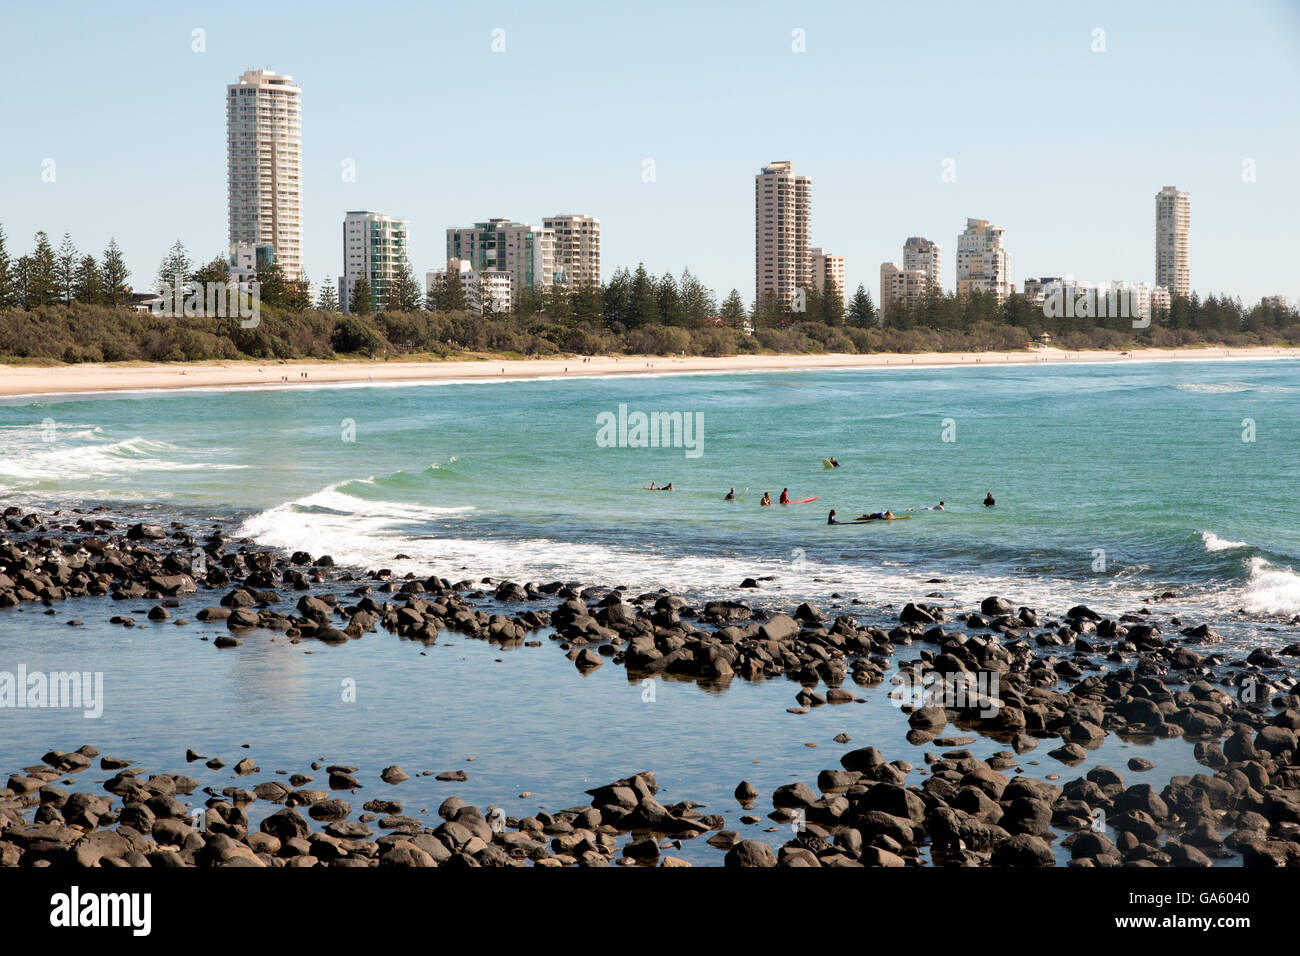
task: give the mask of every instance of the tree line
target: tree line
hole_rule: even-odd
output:
[[[521,355],[666,354],[725,355],[764,352],[898,352],[1006,350],[1023,348],[1047,332],[1057,344],[1073,349],[1220,344],[1235,346],[1300,344],[1300,316],[1295,308],[1261,302],[1249,307],[1228,296],[1178,298],[1146,328],[1133,328],[1130,318],[1053,318],[1025,295],[1013,294],[1000,303],[990,294],[933,293],[911,306],[895,300],[883,314],[862,284],[846,302],[835,285],[801,291],[792,304],[764,295],[748,308],[735,288],[722,301],[688,269],[655,277],[642,266],[618,269],[604,285],[520,289],[511,309],[471,314],[459,276],[451,273],[424,291],[406,262],[377,290],[364,277],[354,285],[350,315],[341,314],[336,287],[326,281],[314,302],[306,277],[287,278],[277,263],[258,268],[262,321],[248,330],[231,321],[123,312],[131,302],[129,272],[113,239],[99,257],[79,253],[68,234],[55,250],[44,232],[36,234],[33,251],[14,260],[0,228],[0,357],[64,362],[324,358],[351,355],[385,357],[497,353]],[[222,255],[197,265],[178,241],[159,264],[154,288],[228,281],[229,269]]]

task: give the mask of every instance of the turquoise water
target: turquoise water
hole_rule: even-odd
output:
[[[1053,613],[1083,601],[1108,614],[1136,609],[1164,589],[1179,596],[1154,606],[1158,615],[1211,621],[1241,648],[1297,640],[1288,618],[1300,612],[1300,526],[1291,500],[1299,473],[1296,366],[1285,361],[1048,368],[852,371],[186,393],[12,401],[0,407],[0,492],[4,502],[69,508],[106,504],[122,513],[222,526],[261,543],[331,555],[340,563],[435,574],[670,588],[703,597],[734,595],[785,609],[804,599],[869,620],[893,620],[899,603],[936,591],[934,602],[964,609],[992,592]],[[792,833],[767,819],[744,825],[731,792],[742,778],[758,787],[760,817],[776,787],[837,765],[843,751],[870,744],[921,769],[933,747],[906,743],[906,717],[886,700],[887,686],[857,689],[864,701],[791,714],[797,683],[735,681],[722,693],[685,681],[656,681],[653,701],[614,664],[582,676],[542,632],[542,647],[504,649],[445,633],[429,648],[382,632],[335,647],[253,631],[240,647],[218,651],[210,642],[225,626],[143,622],[147,603],[88,600],[0,613],[0,669],[103,671],[104,716],[57,709],[5,711],[0,771],[31,765],[47,750],[90,743],[152,771],[182,771],[217,789],[307,772],[309,760],[358,764],[365,790],[349,800],[398,799],[417,817],[452,795],[519,815],[583,803],[583,790],[647,768],[658,772],[664,801],[699,800],[744,835],[781,845]],[[1185,740],[1127,743],[1112,735],[1079,766],[1065,767],[1046,755],[1054,740],[1021,757],[1018,772],[1072,779],[1100,762],[1161,787],[1170,774],[1202,771]],[[633,410],[703,415],[701,455],[679,448],[601,447],[597,416]],[[826,514],[924,507],[943,498],[950,509],[887,524],[827,527]],[[241,779],[182,759],[189,747],[232,764],[251,755],[262,771]],[[421,775],[391,789],[377,775],[392,762],[412,773],[467,769],[469,781],[449,784]],[[697,863],[720,863],[722,852],[697,839],[671,852]],[[760,508],[759,496],[785,488],[813,503]],[[216,594],[185,598],[172,614],[191,620]],[[1124,761],[1140,753],[1158,766],[1145,776],[1126,772]],[[984,758],[1005,746],[979,737],[969,748]],[[744,577],[769,577],[760,592],[735,590]],[[142,624],[130,630],[106,622],[126,612]],[[1255,442],[1242,442],[1243,419],[1255,421]],[[356,702],[344,700],[340,688],[355,680]],[[642,491],[652,480],[677,492]],[[748,496],[724,503],[729,486]],[[108,774],[88,770],[80,787]],[[255,822],[274,805],[249,808]],[[998,506],[979,506],[990,489]]]
[[[968,602],[995,591],[1043,608],[1082,601],[1119,611],[1168,589],[1179,595],[1166,606],[1188,612],[1250,612],[1252,621],[1300,613],[1300,529],[1293,502],[1300,471],[1300,382],[1294,362],[1258,361],[1021,368],[829,371],[416,386],[154,394],[0,406],[0,490],[8,500],[64,505],[107,501],[157,504],[192,515],[239,514],[245,533],[263,543],[330,554],[342,563],[534,580],[565,579],[716,594],[748,577],[776,576],[768,591],[789,599],[844,593],[876,605],[913,599],[941,577],[945,595]],[[601,447],[597,416],[638,411],[687,412],[704,423],[698,458],[683,448]],[[915,511],[906,522],[828,528],[825,514],[922,508],[943,499],[946,512]],[[813,503],[761,509],[758,498],[784,489]],[[737,503],[720,500],[731,486],[749,495]],[[820,460],[832,454],[844,467],[826,472]],[[993,510],[979,506],[990,489],[999,503]],[[639,490],[672,481],[671,494]]]

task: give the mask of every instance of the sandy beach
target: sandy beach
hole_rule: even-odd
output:
[[[492,359],[434,362],[394,361],[157,363],[92,364],[42,367],[0,366],[0,397],[168,389],[255,387],[292,387],[304,385],[523,379],[563,376],[599,376],[615,374],[665,374],[885,367],[924,367],[1119,362],[1186,361],[1298,358],[1300,348],[1204,348],[1135,350],[1127,352],[1094,350],[1074,351],[1046,348],[1016,352],[888,354],[753,355],[714,357],[594,356],[586,363],[579,357],[556,359]]]

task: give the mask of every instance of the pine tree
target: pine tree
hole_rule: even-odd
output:
[[[278,308],[284,308],[288,297],[287,281],[280,265],[274,262],[268,265],[260,267],[257,272],[257,280],[259,284],[259,300],[260,304]]]
[[[104,300],[104,285],[99,266],[93,256],[88,254],[81,258],[77,266],[73,286],[72,299],[78,302],[88,304],[102,304]]]
[[[834,281],[828,277],[823,282],[821,293],[821,320],[830,327],[838,327],[844,325],[844,316],[845,310],[842,292]]]
[[[720,314],[727,325],[733,328],[740,328],[745,318],[745,308],[743,300],[738,290],[733,288],[722,304]]]
[[[665,325],[678,326],[682,325],[682,309],[681,300],[677,284],[671,273],[666,273],[658,282],[655,292],[657,311],[657,321]]]
[[[629,315],[626,323],[629,328],[633,328],[656,322],[658,318],[658,307],[655,280],[645,269],[643,264],[639,264],[632,278]]]
[[[3,227],[0,227],[0,310],[11,308],[16,304],[16,290],[14,286],[13,264],[6,247],[6,239]]]
[[[859,284],[849,306],[849,318],[854,325],[859,327],[877,323],[877,315],[876,308],[863,284]]]
[[[425,300],[425,309],[429,312],[438,312],[445,311],[443,306],[446,300],[446,273],[435,275],[434,279],[428,284]]]
[[[103,294],[109,305],[117,306],[127,304],[128,296],[126,284],[130,274],[126,267],[121,251],[112,237],[103,255],[101,274],[103,286]]]
[[[311,296],[311,283],[301,271],[296,279],[286,283],[284,303],[284,308],[290,312],[299,313],[306,311],[311,308],[312,303]]]
[[[196,269],[193,274],[193,280],[196,285],[206,288],[207,284],[226,284],[229,278],[229,267],[224,257],[218,256]]]
[[[602,292],[601,310],[606,325],[612,329],[629,327],[632,310],[632,278],[626,267],[620,267],[615,272]]]
[[[401,259],[395,269],[393,278],[389,281],[389,289],[385,308],[394,311],[411,312],[419,310],[421,298],[419,286],[406,259]]]
[[[175,291],[179,285],[183,290],[193,283],[194,266],[183,243],[177,239],[160,264],[155,283],[156,290],[161,292],[165,288]]]
[[[350,313],[362,315],[371,315],[375,310],[370,283],[366,278],[362,277],[355,282],[350,306]]]
[[[29,294],[30,278],[32,270],[32,259],[28,256],[21,256],[15,261],[12,269],[14,305],[28,310],[36,304],[29,301]]]
[[[464,287],[459,270],[449,270],[445,275],[442,285],[442,310],[447,312],[464,311],[468,308]],[[483,280],[481,274],[477,277],[480,284],[480,298]]]
[[[66,231],[57,253],[55,263],[55,271],[59,295],[65,303],[71,304],[73,297],[73,288],[78,261],[77,252],[69,233]]]
[[[42,231],[36,234],[36,247],[30,259],[30,270],[27,282],[26,299],[28,309],[59,302],[59,296],[56,257],[46,233]]]
[[[334,284],[328,280],[321,285],[321,290],[317,299],[316,308],[321,311],[333,313],[338,313],[340,309],[337,292]]]

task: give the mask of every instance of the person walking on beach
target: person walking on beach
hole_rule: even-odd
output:
[[[991,507],[995,505],[995,500],[990,491],[986,493],[986,497],[983,502],[983,507]]]

